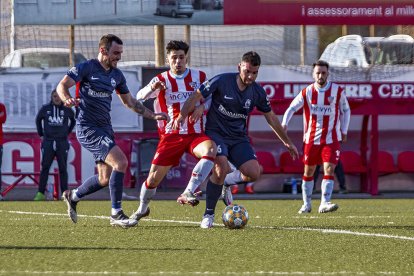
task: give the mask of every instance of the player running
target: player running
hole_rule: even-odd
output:
[[[195,207],[199,202],[195,191],[207,177],[213,167],[216,154],[216,145],[209,137],[204,134],[204,124],[203,120],[204,104],[198,101],[194,110],[186,121],[178,128],[174,129],[171,121],[167,123],[163,121],[158,121],[160,140],[147,179],[142,185],[140,195],[140,203],[137,211],[130,217],[138,220],[150,214],[149,202],[156,193],[156,189],[171,167],[178,165],[182,155],[187,152],[199,159],[193,170],[192,175],[184,192],[178,197],[177,202],[181,204],[188,204]],[[166,45],[167,59],[170,69],[154,77],[149,84],[140,90],[137,95],[137,100],[144,100],[155,97],[154,110],[166,112],[172,120],[177,118],[186,99],[191,96],[206,79],[206,74],[198,70],[187,68],[187,55],[189,48],[188,44],[182,41],[173,40]]]
[[[322,196],[319,208],[319,213],[333,212],[339,208],[337,204],[330,203],[334,184],[334,172],[340,156],[340,141],[346,142],[348,128],[350,120],[350,108],[344,90],[337,84],[328,81],[329,71],[329,64],[324,61],[320,60],[313,64],[313,77],[315,82],[302,90],[293,100],[283,116],[282,125],[286,131],[287,126],[294,113],[303,108],[304,136],[303,135],[304,147],[304,174],[302,178],[302,195],[304,203],[298,212],[299,214],[310,213],[312,209],[311,199],[314,183],[314,174],[316,165],[323,164],[324,174],[323,180],[321,184]]]
[[[200,228],[209,228],[213,227],[215,208],[221,193],[225,177],[230,170],[229,161],[241,172],[240,181],[250,182],[257,180],[260,175],[260,167],[247,134],[247,118],[255,107],[264,114],[267,122],[271,128],[288,149],[293,158],[298,157],[298,151],[284,131],[276,115],[272,110],[266,94],[263,88],[255,82],[257,77],[261,61],[260,56],[255,52],[251,51],[244,54],[238,66],[239,73],[229,73],[218,75],[207,81],[188,99],[181,110],[180,114],[174,122],[176,129],[182,124],[192,108],[201,100],[211,96],[212,103],[207,114],[206,129],[206,134],[214,140],[217,145],[217,155],[212,175],[207,183],[206,196],[206,208]]]
[[[116,67],[123,51],[123,41],[115,35],[109,34],[104,36],[100,39],[98,57],[79,64],[69,70],[57,87],[57,91],[66,106],[71,107],[79,104],[80,111],[77,120],[76,131],[78,140],[82,146],[93,154],[97,166],[98,174],[91,177],[76,189],[63,192],[63,198],[68,207],[68,214],[73,222],[77,223],[77,214],[76,207],[80,199],[109,185],[110,195],[112,204],[110,224],[114,226],[129,227],[137,225],[137,221],[125,215],[121,206],[124,175],[128,165],[128,161],[125,155],[115,142],[110,115],[112,95],[115,92],[126,107],[147,118],[166,121],[169,117],[164,113],[155,113],[145,107],[138,101],[132,97],[126,84],[126,80],[121,71]],[[69,88],[76,85],[78,98],[73,98],[69,92]]]

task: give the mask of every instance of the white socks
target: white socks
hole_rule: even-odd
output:
[[[140,195],[140,204],[138,209],[138,213],[142,213],[146,212],[147,209],[152,198],[156,193],[156,188],[151,189],[147,188],[147,185],[146,180],[142,185]]]
[[[309,206],[311,206],[311,200],[314,184],[314,182],[313,177],[305,177],[305,175],[302,179],[302,196],[304,204],[304,205]]]
[[[321,187],[321,191],[322,195],[321,200],[321,204],[323,204],[327,202],[330,202],[333,190],[334,185],[334,181],[333,176],[324,176],[324,179],[322,180]]]
[[[214,161],[211,160],[207,157],[202,157],[195,166],[192,172],[192,175],[187,186],[185,190],[194,193],[195,190],[203,183],[210,173],[214,165]]]
[[[227,174],[225,178],[224,183],[226,185],[233,185],[243,181],[241,174],[242,173],[238,170],[234,170],[233,172]]]

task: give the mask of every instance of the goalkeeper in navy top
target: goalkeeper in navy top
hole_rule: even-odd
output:
[[[178,117],[174,122],[176,129],[182,123],[197,102],[212,95],[211,105],[207,114],[206,133],[217,145],[217,155],[212,175],[207,183],[206,194],[206,208],[201,224],[201,228],[209,228],[213,227],[215,207],[222,191],[222,186],[226,176],[230,171],[229,160],[240,171],[239,175],[240,181],[252,182],[260,177],[260,167],[247,134],[247,118],[255,107],[264,114],[267,122],[278,137],[285,145],[294,159],[298,157],[298,150],[286,134],[275,114],[272,110],[266,94],[263,88],[255,82],[261,62],[260,57],[256,52],[251,51],[244,54],[238,66],[239,73],[229,73],[218,75],[202,84],[198,90],[187,100]]]
[[[128,165],[128,160],[120,148],[115,144],[114,133],[112,128],[110,115],[112,95],[115,92],[125,106],[144,117],[159,120],[169,120],[166,113],[155,113],[145,107],[131,95],[127,86],[125,77],[116,66],[123,52],[123,41],[115,35],[109,34],[104,36],[100,39],[98,57],[79,64],[69,70],[57,87],[57,91],[66,106],[79,106],[79,114],[77,118],[76,131],[78,140],[82,146],[93,154],[97,165],[98,174],[91,177],[76,189],[63,192],[63,198],[68,207],[68,214],[73,222],[77,223],[77,216],[76,207],[79,200],[85,196],[95,192],[109,185],[110,195],[112,204],[110,224],[114,226],[129,227],[137,225],[137,221],[125,215],[121,205],[124,175]],[[69,92],[69,88],[77,85],[77,97],[73,98]]]
[[[61,192],[62,192],[68,189],[67,159],[69,148],[68,136],[72,131],[75,125],[75,116],[72,109],[64,106],[55,89],[51,94],[51,101],[40,109],[36,117],[36,125],[38,134],[42,139],[41,149],[42,151],[42,157],[41,172],[39,180],[39,186],[38,191],[34,199],[36,201],[45,200],[45,192],[50,168],[54,158],[56,157],[59,169],[60,184]]]

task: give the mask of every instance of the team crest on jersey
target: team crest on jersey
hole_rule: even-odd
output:
[[[116,86],[116,82],[114,78],[111,78],[111,84],[114,88]]]
[[[248,109],[250,109],[251,104],[251,100],[249,99],[247,99],[245,103],[243,108]]]
[[[329,96],[328,99],[329,103],[332,103],[334,101],[335,97],[331,96]]]
[[[72,67],[69,71],[70,72],[76,76],[78,76],[78,71],[76,67]]]
[[[64,110],[60,110],[60,115],[63,116],[64,114]]]
[[[189,85],[191,88],[196,89],[200,86],[199,85],[197,82],[190,82]]]

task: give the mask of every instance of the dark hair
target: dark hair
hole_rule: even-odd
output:
[[[328,70],[329,68],[329,63],[323,60],[319,60],[314,63],[313,64],[313,68],[315,68],[317,66],[323,66],[327,67]]]
[[[166,46],[167,53],[168,55],[171,51],[176,50],[174,51],[183,50],[186,55],[189,49],[189,45],[186,42],[182,41],[174,40],[172,40],[168,42]]]
[[[123,45],[123,41],[118,37],[115,35],[111,34],[107,34],[107,35],[102,36],[99,42],[99,47],[105,47],[105,48],[108,52],[111,47],[113,42],[115,42],[120,45]]]
[[[56,88],[52,90],[50,94],[50,103],[53,103],[53,94],[56,93],[57,93],[57,92]],[[60,97],[58,93],[59,99]]]
[[[249,63],[254,66],[260,66],[261,62],[261,59],[258,53],[254,51],[250,51],[244,54],[243,55],[241,61]]]

